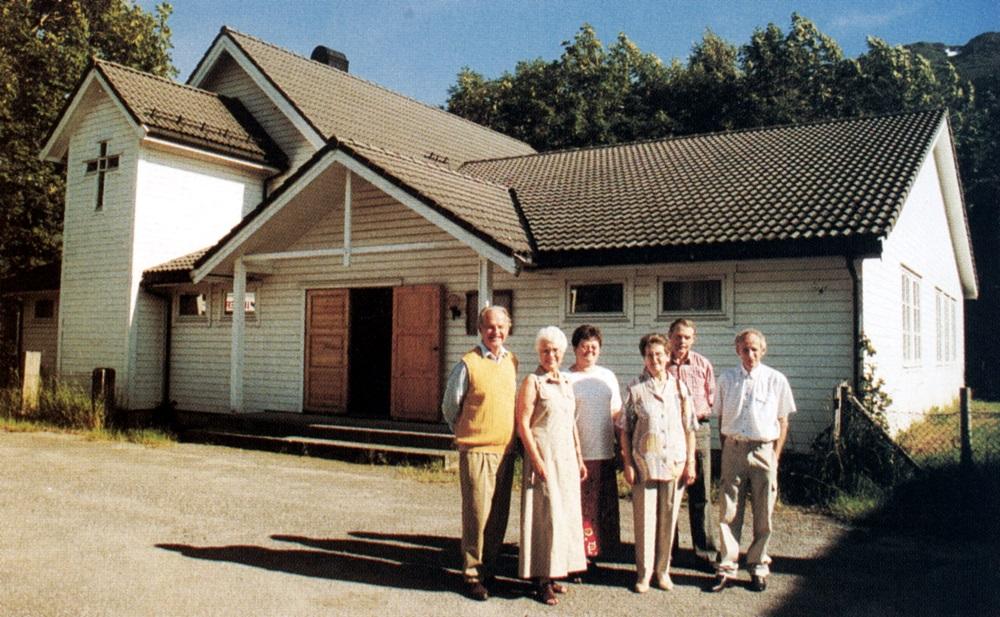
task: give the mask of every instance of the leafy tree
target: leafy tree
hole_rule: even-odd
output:
[[[111,60],[162,76],[176,75],[170,57],[170,30],[166,22],[173,8],[167,3],[159,4],[151,15],[126,0],[8,0],[0,6],[0,71],[4,76],[0,90],[0,277],[25,268],[59,259],[64,184],[62,170],[38,160],[37,156],[68,96],[82,75],[91,57]]]

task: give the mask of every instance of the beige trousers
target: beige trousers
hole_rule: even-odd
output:
[[[777,465],[775,461],[774,442],[742,441],[727,438],[723,446],[719,492],[720,511],[720,554],[717,568],[720,575],[735,576],[737,572],[741,533],[744,521],[745,503],[749,495],[751,501],[753,521],[753,539],[747,551],[747,566],[751,573],[760,576],[768,576],[771,559],[766,552],[772,528],[772,516],[777,494]]]
[[[463,561],[463,575],[467,581],[481,581],[495,573],[496,563],[504,538],[508,521],[515,456],[514,450],[510,449],[507,453],[502,454],[461,451],[459,461],[459,476],[462,501],[462,530],[461,549]]]
[[[668,574],[675,531],[685,486],[675,479],[670,481],[649,481],[635,484],[632,491],[637,583],[648,584],[653,575],[664,579]]]

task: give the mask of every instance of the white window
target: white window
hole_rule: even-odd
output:
[[[920,277],[909,270],[903,269],[901,278],[902,332],[903,364],[915,365],[921,362],[921,322],[920,299]]]
[[[941,290],[936,288],[935,299],[936,333],[936,359],[939,364],[954,363],[957,357],[957,332],[956,313],[957,301]]]
[[[597,319],[605,318],[620,319],[628,317],[628,287],[625,281],[619,281],[567,282],[565,302],[565,316],[570,319],[578,318]]]

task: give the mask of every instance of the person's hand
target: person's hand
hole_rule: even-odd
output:
[[[626,483],[630,486],[634,486],[636,479],[636,472],[634,466],[630,464],[626,464],[624,467],[624,476]]]
[[[540,481],[544,482],[546,479],[545,466],[543,461],[540,459],[536,461],[532,461],[532,483],[535,483],[536,481]]]
[[[585,464],[581,460],[579,463],[580,480],[582,482],[586,480],[588,476],[588,472]]]
[[[684,470],[682,476],[682,480],[685,485],[689,485],[693,484],[697,476],[696,471],[696,465],[694,460],[688,460],[685,465]]]

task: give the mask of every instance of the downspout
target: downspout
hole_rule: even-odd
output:
[[[862,334],[861,317],[862,304],[861,299],[861,279],[852,256],[846,254],[845,259],[848,271],[851,277],[852,285],[852,330],[853,334],[852,351],[852,387],[855,393],[860,392],[863,363],[861,355],[860,343]]]

